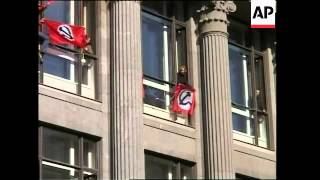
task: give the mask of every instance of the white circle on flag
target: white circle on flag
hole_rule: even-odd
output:
[[[185,89],[183,91],[182,89],[178,95],[177,102],[177,103],[180,108],[186,111],[189,111],[190,110],[192,106],[193,92],[189,90]]]
[[[74,37],[73,34],[72,29],[69,25],[65,24],[58,26],[57,31],[58,33],[66,39],[72,41],[74,41]]]

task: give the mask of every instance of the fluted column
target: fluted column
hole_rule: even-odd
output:
[[[200,16],[198,27],[200,32],[201,64],[203,115],[204,151],[205,177],[209,179],[235,179],[235,174],[232,163],[232,144],[233,146],[232,134],[231,101],[230,86],[228,48],[228,41],[227,24],[229,23],[227,19],[227,13],[236,11],[236,7],[234,3],[230,1],[210,1],[210,4],[205,5],[199,10]]]
[[[143,130],[142,111],[142,73],[141,50],[141,27],[140,6],[140,2],[136,1],[110,1],[111,27],[111,112],[111,148],[112,158],[111,163],[112,179],[121,180],[144,178],[144,155],[142,134]]]

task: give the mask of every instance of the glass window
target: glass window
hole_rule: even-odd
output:
[[[142,35],[143,43],[143,70],[144,74],[148,75],[158,79],[169,81],[169,52],[170,36],[171,32],[168,23],[158,18],[153,17],[143,13],[142,22],[142,31],[143,37]]]
[[[239,104],[246,107],[251,106],[252,104],[251,99],[252,101],[251,81],[250,83],[251,73],[251,68],[250,55],[248,51],[245,51],[235,46],[231,45],[229,45],[229,52],[230,70],[231,74],[230,78],[231,82],[231,90],[232,102]]]
[[[259,180],[256,178],[252,177],[241,174],[236,173],[235,175],[236,179],[243,180],[241,179],[246,180]]]
[[[43,143],[43,149],[44,157],[54,160],[59,161],[73,165],[78,165],[79,163],[78,155],[79,151],[79,145],[78,138],[77,136],[61,132],[46,128],[44,128],[43,135],[44,142]]]
[[[153,156],[146,155],[145,157],[146,159],[145,158],[146,165],[145,163],[146,171],[145,169],[146,175],[146,179],[177,179],[177,165],[173,162],[169,160],[160,158]]]
[[[164,109],[166,108],[166,92],[149,86],[144,85],[144,103],[157,107]]]
[[[174,18],[180,21],[184,21],[186,20],[185,11],[185,3],[182,2],[184,1],[161,1],[163,2],[157,1],[142,1],[142,3],[143,7],[149,11],[150,11],[157,14],[168,17],[169,18],[176,17]]]
[[[84,166],[90,168],[96,168],[96,143],[93,141],[86,139],[83,140],[84,156]]]
[[[232,113],[233,130],[244,133],[250,136],[254,136],[254,122],[253,115],[249,116],[250,117],[242,115],[241,115],[237,113]]]
[[[259,110],[266,111],[266,103],[265,90],[265,86],[264,79],[265,81],[264,74],[263,61],[263,57],[259,55],[255,55],[255,74],[256,88],[257,106]]]
[[[262,52],[259,52],[264,48],[261,41],[266,40],[264,36],[268,34],[256,29],[252,30],[248,29],[246,25],[236,21],[232,20],[230,29],[229,52],[230,82],[231,86],[232,114],[232,119],[234,134],[234,139],[244,141],[258,146],[268,148],[268,114],[267,109],[264,64],[264,57]]]
[[[194,163],[186,163],[181,161],[177,159],[170,159],[166,157],[162,157],[158,155],[145,154],[145,175],[146,179],[193,179],[194,175],[193,171]]]
[[[251,31],[251,29],[249,29],[249,26],[241,23],[232,19],[230,19],[230,26],[228,26],[229,37],[229,41],[232,42],[234,42],[243,46],[247,47],[251,47],[251,41],[252,41],[250,37]]]
[[[55,20],[58,21],[68,23],[70,22],[70,5],[69,1],[56,1],[53,3],[44,10],[44,17],[47,19]]]
[[[49,54],[47,53],[48,54],[44,54],[43,58],[46,60],[43,63],[43,68],[46,73],[56,76],[66,79],[70,80],[72,79],[70,78],[75,76],[74,72],[75,74],[74,70],[72,71],[71,67],[74,67],[74,63],[73,62],[58,56]]]
[[[42,61],[39,61],[39,79],[40,83],[83,96],[93,99],[95,99],[95,85],[95,72],[97,69],[96,56],[95,58],[96,48],[96,19],[91,17],[96,17],[95,13],[96,13],[95,9],[96,5],[95,2],[87,1],[56,1],[50,5],[44,11],[44,17],[48,19],[54,20],[71,24],[80,24],[86,28],[86,33],[90,40],[88,46],[82,50],[87,55],[83,57],[80,49],[72,45],[61,45],[57,46],[52,44],[47,45],[48,41],[46,40],[42,45],[43,52]],[[42,33],[48,35],[47,32],[46,26],[43,26]]]
[[[78,180],[79,178],[79,171],[78,171],[75,169],[62,166],[56,165],[52,163],[46,163],[51,165],[49,165],[43,164],[42,173],[42,179],[45,180],[59,180],[57,179],[64,180]]]
[[[41,162],[40,166],[41,170],[41,180],[63,179],[68,180],[92,180],[97,178],[98,170],[97,155],[98,151],[97,146],[97,141],[78,135],[71,133],[64,132],[62,131],[40,126],[40,151]],[[80,178],[80,173],[82,173],[84,178]],[[83,162],[79,161],[82,157]]]
[[[180,171],[181,175],[181,179],[193,179],[194,177],[193,168],[194,166],[192,165],[182,164],[180,165],[181,169],[181,173]]]
[[[143,68],[144,80],[143,78],[144,90],[144,113],[160,117],[164,119],[191,126],[187,116],[185,117],[180,116],[170,111],[170,102],[172,98],[174,85],[177,83],[188,83],[187,45],[186,32],[186,28],[184,22],[177,21],[176,16],[172,15],[177,11],[173,6],[183,6],[182,2],[177,3],[169,2],[155,2],[153,3],[145,1],[147,2],[142,2],[143,6],[142,19],[142,48]]]

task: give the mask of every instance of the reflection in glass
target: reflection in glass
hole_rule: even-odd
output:
[[[166,95],[165,91],[164,91],[144,85],[144,103],[154,106],[164,109],[166,109]]]
[[[240,115],[236,113],[232,113],[233,130],[234,130],[250,135],[254,136],[255,129],[254,128],[254,119],[244,116]]]
[[[169,58],[170,27],[159,20],[157,21],[149,17],[145,13],[142,19],[142,31],[143,37],[142,35],[143,57],[143,72],[147,75],[159,79],[169,81],[169,72],[170,56]]]
[[[46,128],[43,128],[43,152],[44,157],[54,160],[59,161],[70,164],[71,165],[77,165],[79,164],[78,155],[78,151],[79,147],[78,138],[77,136],[61,132]]]
[[[44,17],[47,19],[49,19],[62,22],[69,23],[69,14],[70,2],[68,1],[56,1],[49,6],[48,6],[44,12]]]
[[[259,110],[266,111],[266,106],[265,91],[264,76],[263,61],[263,57],[258,55],[255,55],[255,71],[256,89],[257,105]]]
[[[71,80],[72,75],[74,78],[74,72],[71,67],[74,67],[74,63],[72,61],[56,56],[49,54],[45,53],[43,57],[43,68],[44,72],[50,74],[66,79]]]
[[[84,162],[84,166],[90,168],[96,168],[96,160],[95,162],[96,156],[96,143],[93,141],[89,141],[91,140],[84,139],[83,142],[83,151],[84,155],[83,158]]]
[[[60,168],[52,166],[50,166],[43,164],[42,167],[42,179],[45,180],[78,180],[79,178],[79,172],[76,170],[72,168],[64,167]]]
[[[193,175],[193,166],[189,165],[180,164],[182,165],[180,165],[181,171],[181,179],[190,179],[194,178]]]
[[[186,83],[188,82],[187,64],[186,45],[186,32],[185,28],[179,25],[176,25],[176,41],[175,45],[176,51],[176,68],[177,68],[176,72],[177,74],[183,66],[186,71],[186,73],[182,74],[178,74],[177,81],[180,83]]]
[[[242,50],[232,45],[229,45],[230,72],[231,88],[231,94],[232,102],[248,107],[248,106],[252,107],[252,100],[251,83],[250,78],[251,80],[251,67],[250,60],[248,52]]]
[[[178,178],[177,175],[177,164],[172,161],[149,155],[146,155],[145,158],[145,175],[146,179],[174,179]]]

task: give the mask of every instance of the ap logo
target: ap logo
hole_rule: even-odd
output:
[[[275,21],[276,5],[276,1],[274,0],[251,0],[251,28],[275,28]]]

